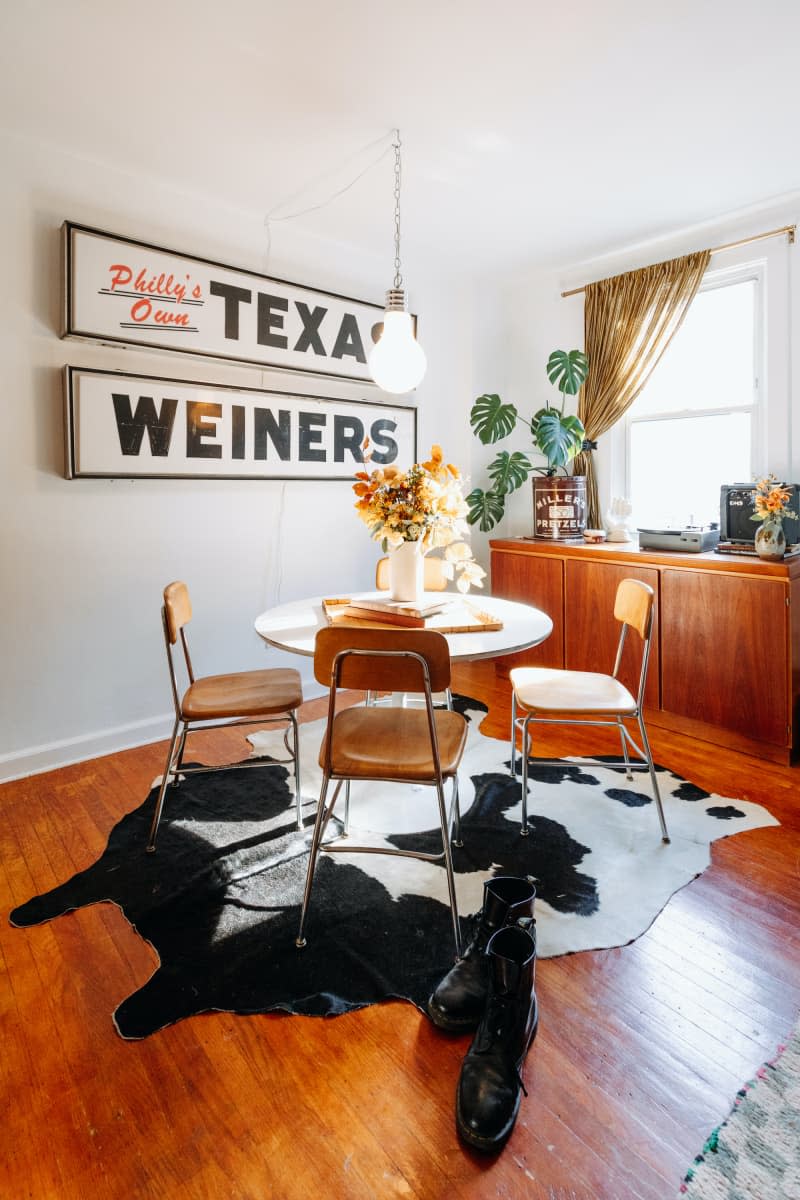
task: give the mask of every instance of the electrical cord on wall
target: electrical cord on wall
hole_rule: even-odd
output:
[[[322,209],[330,204],[348,191],[392,151],[395,130],[393,129],[374,141],[366,145],[346,160],[344,165],[379,146],[384,148],[351,181],[320,202],[282,215],[277,215],[279,211],[309,192],[312,187],[330,177],[334,172],[330,169],[309,182],[285,200],[273,206],[267,213],[264,219],[264,223],[267,233],[266,260],[268,265],[271,253],[272,237],[271,223],[294,219]]]
[[[283,568],[282,542],[283,538],[283,520],[286,492],[286,480],[281,485],[276,526],[277,531],[276,546],[276,559],[277,567],[273,601],[274,606],[279,604],[282,590]]]

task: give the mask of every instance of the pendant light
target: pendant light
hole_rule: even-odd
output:
[[[400,260],[400,200],[401,176],[400,133],[396,128],[394,147],[395,152],[394,181],[394,213],[395,273],[392,287],[387,291],[382,335],[368,356],[368,365],[373,379],[380,388],[394,394],[406,393],[416,387],[423,377],[426,369],[426,356],[415,337],[412,316],[407,310]]]

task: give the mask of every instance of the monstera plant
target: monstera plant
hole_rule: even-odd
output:
[[[523,451],[500,451],[487,469],[493,485],[487,490],[476,488],[466,497],[469,509],[467,520],[485,532],[491,530],[504,515],[506,497],[517,489],[535,472],[551,476],[565,469],[582,447],[585,434],[584,426],[577,416],[564,414],[566,397],[577,394],[588,374],[588,359],[582,351],[576,349],[571,351],[556,350],[551,353],[546,368],[548,378],[560,394],[560,403],[552,404],[548,401],[528,419],[522,418],[513,404],[503,402],[498,394],[484,394],[475,401],[470,414],[470,422],[475,434],[484,445],[492,444],[506,437],[522,422],[528,425],[533,445],[546,459],[546,466],[536,466]]]

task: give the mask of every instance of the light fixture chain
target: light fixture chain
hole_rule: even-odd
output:
[[[399,129],[395,130],[396,140],[394,144],[395,156],[394,176],[395,174],[394,191],[395,208],[394,213],[395,268],[394,289],[401,289],[403,284],[400,255],[400,219],[401,171],[401,146]]]

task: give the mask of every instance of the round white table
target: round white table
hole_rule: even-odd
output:
[[[500,656],[532,647],[544,641],[552,631],[552,620],[542,611],[529,605],[475,592],[469,594],[468,600],[482,611],[497,617],[504,625],[500,630],[445,634],[449,647],[452,661],[473,661]],[[255,621],[255,630],[269,644],[281,650],[313,657],[315,634],[326,625],[321,596],[275,606],[259,615]],[[357,598],[386,599],[387,592],[355,592],[351,598],[355,602]],[[443,599],[444,592],[426,594],[432,599]]]

